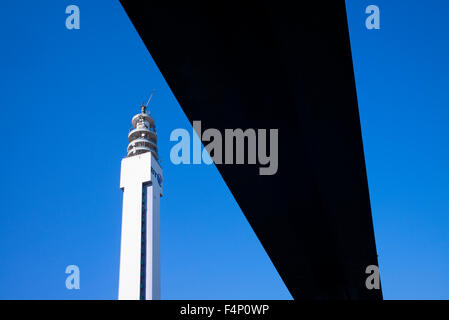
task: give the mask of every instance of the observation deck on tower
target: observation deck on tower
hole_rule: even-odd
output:
[[[127,157],[133,156],[148,152],[151,152],[158,161],[157,135],[156,128],[154,120],[146,110],[148,104],[151,99],[151,95],[147,105],[141,104],[141,113],[135,115],[132,119],[132,127],[128,135],[128,139],[129,143],[127,149]]]

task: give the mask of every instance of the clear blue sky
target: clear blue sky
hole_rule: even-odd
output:
[[[449,24],[447,17],[449,6],[448,1],[356,1],[347,0],[347,7],[358,97],[378,254],[384,295],[385,299],[449,299],[449,142],[449,44],[448,40]],[[370,4],[378,5],[381,12],[381,30],[367,30],[364,26],[364,8]]]
[[[127,136],[131,118],[154,87],[157,91],[150,106],[158,127],[160,151],[164,173],[164,194],[161,211],[162,299],[291,299],[290,295],[214,166],[199,165],[175,166],[169,161],[170,133],[175,128],[192,128],[118,1],[49,1],[3,1],[0,6],[0,121],[1,154],[0,159],[0,299],[116,299],[118,290],[122,192],[119,188],[120,160],[126,154]],[[376,236],[385,298],[449,298],[449,239],[448,154],[446,141],[449,136],[447,37],[449,26],[444,15],[449,5],[442,1],[426,1],[427,6],[396,1],[376,1],[381,10],[381,31],[368,31],[364,27],[366,1],[347,1],[352,45]],[[81,30],[65,29],[65,6],[76,3],[81,9]],[[71,264],[79,265],[81,272],[81,290],[65,289],[65,267]]]

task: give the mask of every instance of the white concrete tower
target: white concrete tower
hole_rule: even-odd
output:
[[[146,105],[141,105],[141,112],[132,118],[132,127],[128,137],[129,142],[127,157],[122,159],[121,166],[120,186],[123,191],[123,201],[119,285],[119,300],[155,300],[160,299],[160,198],[162,194],[162,170],[158,162],[157,135],[153,118],[146,111]]]

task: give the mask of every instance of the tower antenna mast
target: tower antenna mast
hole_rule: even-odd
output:
[[[142,108],[142,113],[145,113],[146,109],[148,106],[152,98],[155,91],[155,89],[153,89],[147,102],[144,106],[142,103],[141,110]]]
[[[152,98],[153,95],[155,91],[155,89],[153,89],[152,93],[151,93],[149,98],[146,104],[146,108],[147,107]]]

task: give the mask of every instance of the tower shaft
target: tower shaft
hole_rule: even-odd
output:
[[[155,300],[160,299],[160,197],[162,196],[161,175],[162,170],[151,152],[122,159],[120,187],[123,191],[123,200],[121,246],[119,285],[119,300]]]

